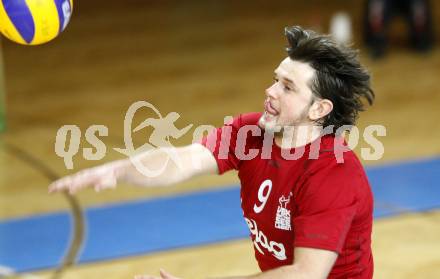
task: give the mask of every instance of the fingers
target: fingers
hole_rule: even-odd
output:
[[[160,276],[162,277],[158,277],[149,275],[137,275],[133,278],[136,279],[180,279],[170,274],[164,270],[162,269],[160,269]]]
[[[154,277],[156,276],[142,275],[137,275],[133,278],[136,279],[160,279],[162,278]]]
[[[160,274],[163,279],[180,279],[166,272],[165,270],[161,269],[160,270]]]
[[[49,185],[49,193],[57,192],[65,190],[68,190],[69,187],[72,183],[72,176],[67,176],[54,182]]]
[[[161,278],[153,276],[145,275],[137,275],[133,278],[136,279],[161,279]]]
[[[70,191],[68,192],[72,194],[74,193],[78,190],[87,186],[88,186],[89,183],[93,182],[92,179],[92,175],[89,170],[85,170],[73,175],[67,176],[56,181],[49,186],[49,193],[64,191]]]
[[[117,181],[115,174],[114,168],[109,164],[81,171],[73,175],[67,176],[56,181],[49,185],[49,193],[64,191],[69,191],[70,194],[73,194],[82,189],[89,186],[93,186],[97,192],[106,188],[112,188],[116,187]]]

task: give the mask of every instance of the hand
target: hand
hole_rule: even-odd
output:
[[[147,275],[137,275],[133,278],[136,279],[181,279],[179,278],[174,276],[168,273],[162,269],[160,269],[160,277],[153,276]]]
[[[126,163],[125,161],[114,161],[116,162],[109,163],[96,167],[88,169],[83,170],[75,174],[68,176],[62,178],[54,182],[49,185],[49,193],[58,192],[67,190],[71,194],[73,194],[79,190],[91,186],[98,192],[103,189],[110,188],[115,188],[117,184],[118,180],[121,176],[123,172],[124,167]]]

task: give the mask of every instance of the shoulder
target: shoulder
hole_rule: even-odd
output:
[[[310,155],[306,163],[305,172],[310,175],[331,170],[336,170],[339,172],[350,172],[348,173],[359,172],[363,173],[364,169],[357,156],[346,144],[344,140],[339,139],[334,136],[324,136],[316,147],[319,149],[314,149],[313,144],[310,148]],[[317,156],[314,158],[313,154],[314,152]],[[341,142],[337,143],[338,139]]]
[[[232,125],[239,128],[247,125],[257,125],[260,118],[262,114],[261,112],[252,112],[248,113],[244,113],[237,116],[233,119],[233,121]]]
[[[299,191],[309,194],[318,194],[322,195],[324,192],[328,197],[341,195],[346,198],[358,196],[368,192],[370,187],[364,168],[355,154],[352,150],[347,149],[341,154],[337,156],[336,152],[331,148],[320,150],[318,159],[307,159],[301,185]],[[338,156],[343,156],[338,158]]]
[[[352,174],[363,175],[364,173],[364,168],[360,162],[357,156],[353,151],[348,149],[338,155],[333,149],[321,150],[317,159],[308,159],[305,170],[307,175],[318,175],[321,173],[325,173],[332,172],[332,174],[337,174],[354,175]]]

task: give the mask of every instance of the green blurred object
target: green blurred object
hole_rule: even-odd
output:
[[[3,56],[1,37],[0,39],[0,132],[4,132],[6,129],[6,92],[4,78]]]

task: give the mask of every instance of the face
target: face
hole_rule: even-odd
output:
[[[313,95],[310,87],[312,80],[315,75],[315,70],[309,64],[293,60],[288,57],[283,60],[274,73],[274,82],[270,87],[266,89],[266,95],[264,112],[259,121],[259,126],[267,131],[280,132],[279,128],[285,126],[311,125],[313,123],[309,116],[310,111],[313,101]]]

